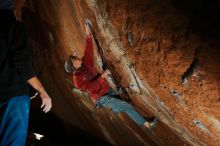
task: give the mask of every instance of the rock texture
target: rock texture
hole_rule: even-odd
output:
[[[30,43],[33,49],[33,61],[37,74],[43,81],[53,99],[53,113],[62,120],[79,127],[97,136],[106,140],[115,145],[211,145],[215,146],[220,145],[220,116],[218,110],[220,106],[220,71],[218,68],[220,64],[219,53],[220,55],[219,41],[220,33],[220,5],[219,1],[195,0],[188,2],[181,0],[71,0],[28,0],[23,4],[23,0],[18,0],[17,5],[17,17],[26,23],[29,33],[30,39]],[[85,35],[84,24],[85,18],[91,19],[98,43],[103,48],[103,55],[109,66],[112,73],[116,78],[117,84],[126,90],[126,98],[122,98],[134,105],[140,113],[146,117],[150,117],[154,115],[159,118],[160,122],[151,135],[138,126],[125,115],[116,116],[107,109],[95,109],[95,105],[87,98],[83,97],[75,92],[72,93],[71,76],[65,73],[63,66],[66,58],[70,54],[82,56],[84,49],[84,39]],[[19,7],[23,6],[22,17]]]

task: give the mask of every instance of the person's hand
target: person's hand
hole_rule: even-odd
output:
[[[86,35],[91,35],[92,33],[91,27],[89,23],[87,21],[85,24]]]
[[[41,108],[43,108],[43,112],[47,113],[49,110],[50,112],[50,110],[52,106],[52,102],[50,97],[45,90],[46,89],[43,89],[39,90],[39,95],[42,101]]]
[[[51,109],[52,105],[51,99],[45,90],[39,79],[35,76],[33,77],[28,80],[27,81],[31,86],[39,92],[39,95],[42,101],[41,108],[43,108],[43,111],[46,113]],[[31,97],[31,99],[35,98],[38,94],[37,92],[35,95]]]
[[[101,77],[104,78],[105,78],[111,74],[111,72],[107,69],[102,73]]]

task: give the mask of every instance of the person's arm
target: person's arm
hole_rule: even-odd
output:
[[[90,70],[93,71],[94,67],[95,67],[94,60],[94,54],[93,41],[93,37],[91,28],[87,22],[85,25],[85,31],[86,35],[85,42],[85,48],[83,58],[82,57],[84,65]]]
[[[92,88],[93,89],[98,86],[100,86],[101,83],[104,82],[105,78],[110,74],[110,71],[109,70],[105,70],[102,75],[100,75],[97,79],[88,81],[81,75],[74,75],[73,78],[74,85],[77,87],[75,88],[84,89],[86,90]]]
[[[87,35],[85,41],[85,49],[83,57],[83,59],[82,59],[85,66],[89,69],[93,69],[94,67],[94,53],[93,44],[93,40],[92,35]]]
[[[46,113],[50,110],[52,106],[52,102],[51,99],[45,90],[43,86],[37,77],[33,77],[27,81],[32,87],[38,91],[42,100],[41,108],[43,108],[43,111]]]
[[[52,104],[51,103],[51,99],[48,95],[44,89],[42,85],[38,79],[35,75],[33,71],[32,66],[31,51],[29,47],[27,45],[27,37],[26,30],[24,26],[21,22],[16,22],[11,28],[9,32],[8,38],[9,50],[12,55],[11,58],[12,58],[12,62],[15,67],[15,68],[21,76],[24,81],[26,81],[34,88],[40,93],[40,96],[42,100],[42,104],[43,110],[44,112],[48,112],[51,108]]]

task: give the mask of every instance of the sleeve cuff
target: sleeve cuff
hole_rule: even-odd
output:
[[[25,81],[27,81],[33,77],[36,76],[33,72],[29,72],[31,73],[24,74],[23,77]]]

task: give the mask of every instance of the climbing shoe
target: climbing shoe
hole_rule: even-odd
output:
[[[153,121],[149,122],[149,130],[150,132],[155,128],[158,121],[158,119],[154,117]]]

